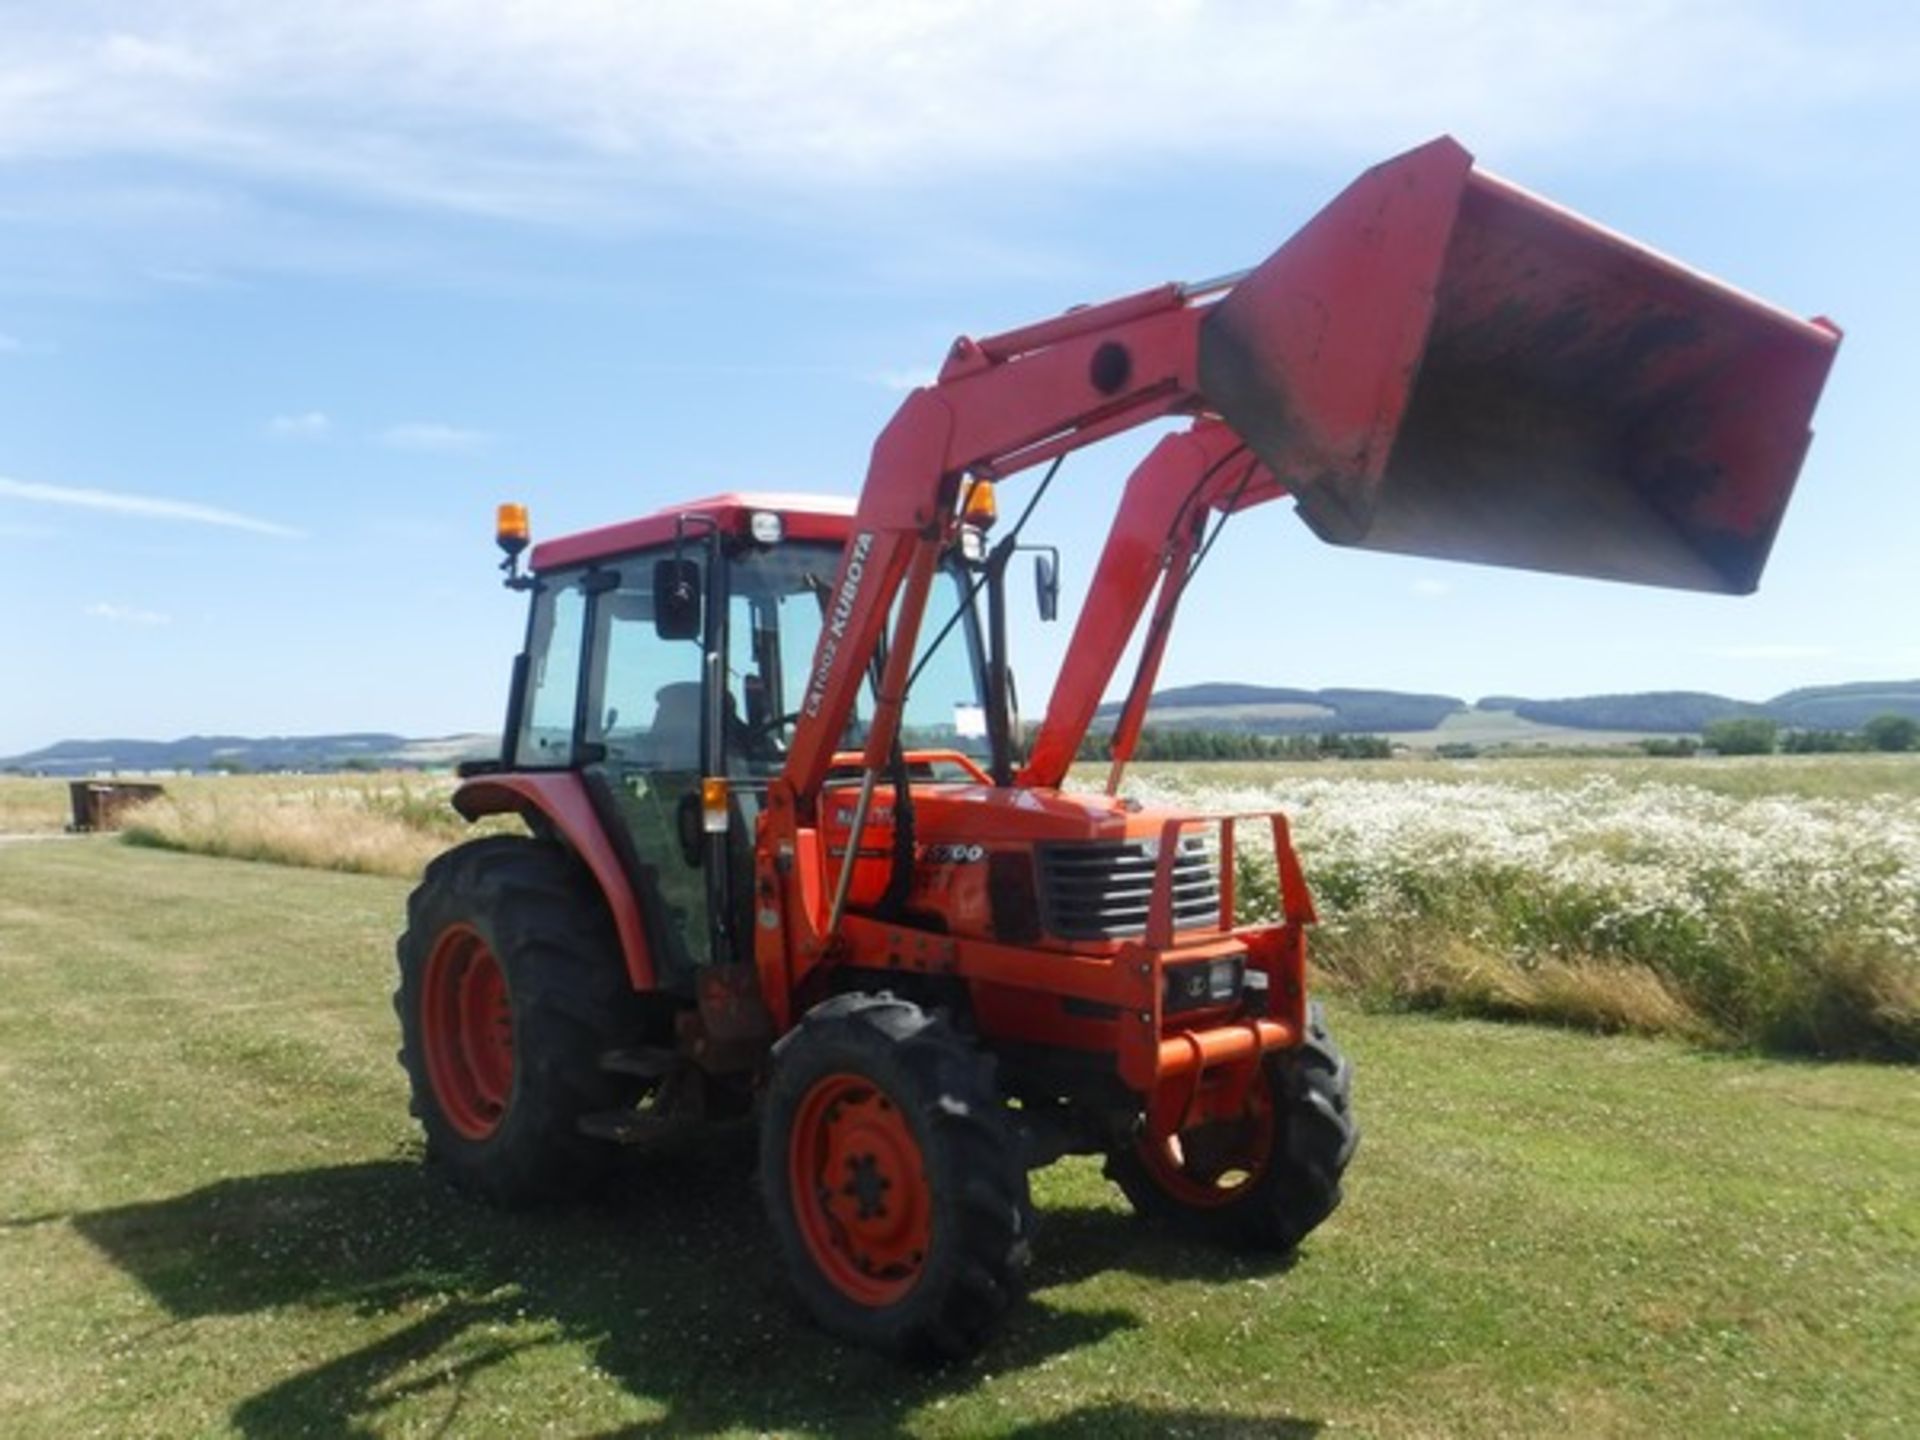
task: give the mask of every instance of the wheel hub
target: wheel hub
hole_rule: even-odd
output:
[[[863,1076],[836,1073],[818,1080],[804,1097],[796,1115],[789,1148],[790,1177],[802,1238],[821,1273],[848,1298],[873,1307],[894,1303],[911,1290],[923,1269],[930,1240],[932,1203],[920,1146],[908,1119],[884,1092]]]
[[[498,1129],[511,1099],[514,1075],[513,1011],[503,969],[487,941],[471,926],[456,923],[439,934],[425,968],[420,1001],[421,1037],[427,1071],[437,1105],[452,1130],[467,1140],[485,1140]]]
[[[893,1183],[880,1171],[877,1157],[872,1154],[860,1154],[848,1160],[851,1177],[843,1192],[854,1199],[857,1209],[857,1219],[864,1222],[885,1216],[884,1195]]]

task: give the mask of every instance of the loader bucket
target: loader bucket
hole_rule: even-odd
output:
[[[1796,319],[1473,168],[1470,154],[1443,138],[1370,170],[1216,304],[1201,327],[1200,390],[1296,497],[1301,516],[1324,541],[1361,548],[1707,591],[1747,593],[1756,587],[1810,438],[1809,422],[1841,336],[1828,322]]]

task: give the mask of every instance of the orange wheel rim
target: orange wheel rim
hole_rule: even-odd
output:
[[[790,1134],[789,1181],[800,1234],[816,1267],[840,1293],[860,1304],[877,1307],[897,1302],[910,1292],[924,1268],[930,1243],[932,1198],[920,1145],[907,1118],[886,1094],[862,1076],[841,1073],[818,1079],[802,1099]]]
[[[461,924],[448,927],[438,936],[426,966],[421,997],[421,1031],[426,1068],[438,1107],[450,1126],[465,1139],[484,1140],[497,1130],[506,1112],[514,1079],[512,1010],[504,974],[490,946],[472,927]]]
[[[1142,1138],[1136,1151],[1159,1188],[1183,1204],[1205,1209],[1225,1205],[1239,1198],[1260,1180],[1271,1164],[1275,1139],[1273,1106],[1266,1085],[1256,1082],[1249,1092],[1245,1108],[1239,1116],[1211,1122],[1168,1136]]]

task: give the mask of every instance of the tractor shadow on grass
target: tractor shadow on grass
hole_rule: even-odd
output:
[[[750,1153],[731,1145],[639,1161],[607,1197],[594,1203],[528,1215],[501,1215],[452,1191],[404,1159],[225,1180],[175,1198],[74,1216],[73,1227],[153,1294],[175,1323],[288,1309],[344,1313],[378,1336],[239,1401],[231,1418],[243,1434],[364,1434],[381,1428],[393,1407],[432,1391],[441,1434],[461,1431],[469,1377],[558,1340],[582,1345],[602,1374],[659,1413],[622,1434],[676,1434],[728,1429],[895,1435],[918,1409],[1140,1324],[1130,1311],[1055,1308],[1043,1292],[1105,1268],[1163,1277],[1273,1273],[1143,1232],[1119,1213],[1094,1209],[1045,1212],[1036,1260],[1035,1297],[1019,1307],[986,1353],[966,1365],[916,1371],[841,1345],[809,1327],[788,1298],[756,1198]],[[1140,1434],[1308,1436],[1317,1423],[1097,1401],[1020,1432],[1049,1438]]]

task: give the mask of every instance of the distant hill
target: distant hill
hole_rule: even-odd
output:
[[[68,740],[22,755],[0,760],[0,768],[57,776],[80,776],[108,772],[157,771],[210,771],[218,769],[324,771],[354,768],[415,768],[450,765],[463,758],[497,753],[497,736],[463,735],[418,740],[380,731],[328,735],[253,737],[224,735],[190,736],[170,741],[130,739]]]
[[[1352,689],[1305,690],[1218,682],[1176,687],[1154,693],[1149,703],[1149,718],[1157,727],[1241,731],[1265,734],[1340,732],[1387,733],[1428,730],[1437,727],[1445,717],[1467,707],[1459,697],[1380,690]],[[1095,724],[1115,722],[1122,706],[1112,702],[1098,708]]]
[[[1765,706],[1700,692],[1646,692],[1630,694],[1602,695],[1553,700],[1514,699],[1497,707],[1537,723],[1583,729],[1633,730],[1695,734],[1717,719],[1767,714]]]
[[[1898,682],[1867,682],[1791,690],[1765,703],[1766,714],[1782,723],[1803,728],[1854,729],[1876,715],[1892,713],[1920,719],[1920,680]]]
[[[1920,681],[1858,683],[1796,689],[1762,702],[1746,702],[1702,692],[1651,692],[1544,700],[1492,696],[1479,702],[1481,709],[1504,709],[1533,722],[1582,729],[1635,730],[1694,734],[1716,719],[1749,716],[1769,718],[1788,728],[1853,730],[1875,715],[1893,713],[1920,719]]]
[[[1160,729],[1244,730],[1262,734],[1337,732],[1407,733],[1437,730],[1448,718],[1480,713],[1508,714],[1540,726],[1617,734],[1696,734],[1715,719],[1759,715],[1795,729],[1856,729],[1875,714],[1896,713],[1920,719],[1920,681],[1862,683],[1797,689],[1765,701],[1751,702],[1705,692],[1663,691],[1548,699],[1493,694],[1472,704],[1451,696],[1357,689],[1304,690],[1233,683],[1211,683],[1174,687],[1154,693],[1149,708],[1150,722]],[[1112,704],[1101,706],[1096,723],[1112,724],[1120,708]]]

